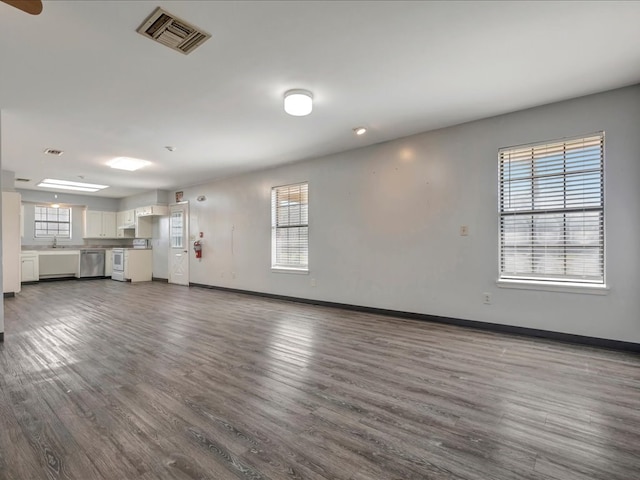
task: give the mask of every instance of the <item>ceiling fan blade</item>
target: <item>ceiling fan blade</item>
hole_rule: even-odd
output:
[[[37,15],[41,13],[43,9],[42,0],[0,0],[1,1],[32,15]]]

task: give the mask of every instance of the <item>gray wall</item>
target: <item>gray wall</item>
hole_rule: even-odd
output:
[[[102,211],[107,211],[114,212],[118,210],[120,199],[74,194],[49,192],[23,189],[15,189],[21,194],[22,202],[26,202],[43,205],[47,204],[56,203],[66,205],[86,207],[91,210]]]
[[[35,205],[40,203],[34,203],[26,202],[22,200],[23,210],[24,234],[21,240],[22,246],[48,246],[52,245],[52,238],[35,238],[34,234],[35,226]],[[71,206],[72,212],[72,228],[71,239],[57,239],[58,245],[82,245],[84,241],[83,237],[84,231],[84,214],[85,206],[76,205]]]
[[[204,231],[203,261],[197,262],[190,255],[190,282],[337,302],[489,322],[640,343],[640,305],[639,284],[640,190],[637,185],[640,175],[640,86],[636,86],[429,132],[378,145],[184,189],[184,199],[191,203],[191,235]],[[607,295],[498,288],[497,151],[501,147],[591,133],[606,130],[606,271],[609,290]],[[270,268],[270,193],[272,186],[309,181],[310,203],[310,275],[273,273]],[[492,294],[492,305],[483,305],[483,291]],[[459,236],[460,225],[469,226],[469,236]],[[198,195],[207,195],[204,202],[194,201]],[[158,232],[166,236],[168,228]]]

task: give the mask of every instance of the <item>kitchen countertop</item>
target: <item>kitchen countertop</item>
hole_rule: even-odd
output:
[[[130,246],[124,246],[116,245],[118,246],[84,245],[60,245],[55,248],[49,245],[45,246],[34,245],[32,246],[22,246],[22,252],[41,251],[46,251],[44,252],[53,251],[84,250],[101,249],[128,248],[133,248]]]

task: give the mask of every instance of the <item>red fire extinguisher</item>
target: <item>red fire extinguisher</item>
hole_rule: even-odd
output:
[[[193,246],[195,253],[195,258],[197,259],[201,259],[202,257],[202,245],[200,241],[195,241],[193,245]]]

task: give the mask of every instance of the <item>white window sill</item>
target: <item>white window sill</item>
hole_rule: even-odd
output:
[[[599,295],[608,295],[610,289],[606,285],[594,284],[594,285],[575,283],[563,282],[547,282],[523,280],[497,280],[496,285],[501,288],[507,288],[556,292],[582,294]]]
[[[301,269],[282,267],[272,267],[271,270],[272,273],[298,274],[306,275],[310,273],[308,269]]]

